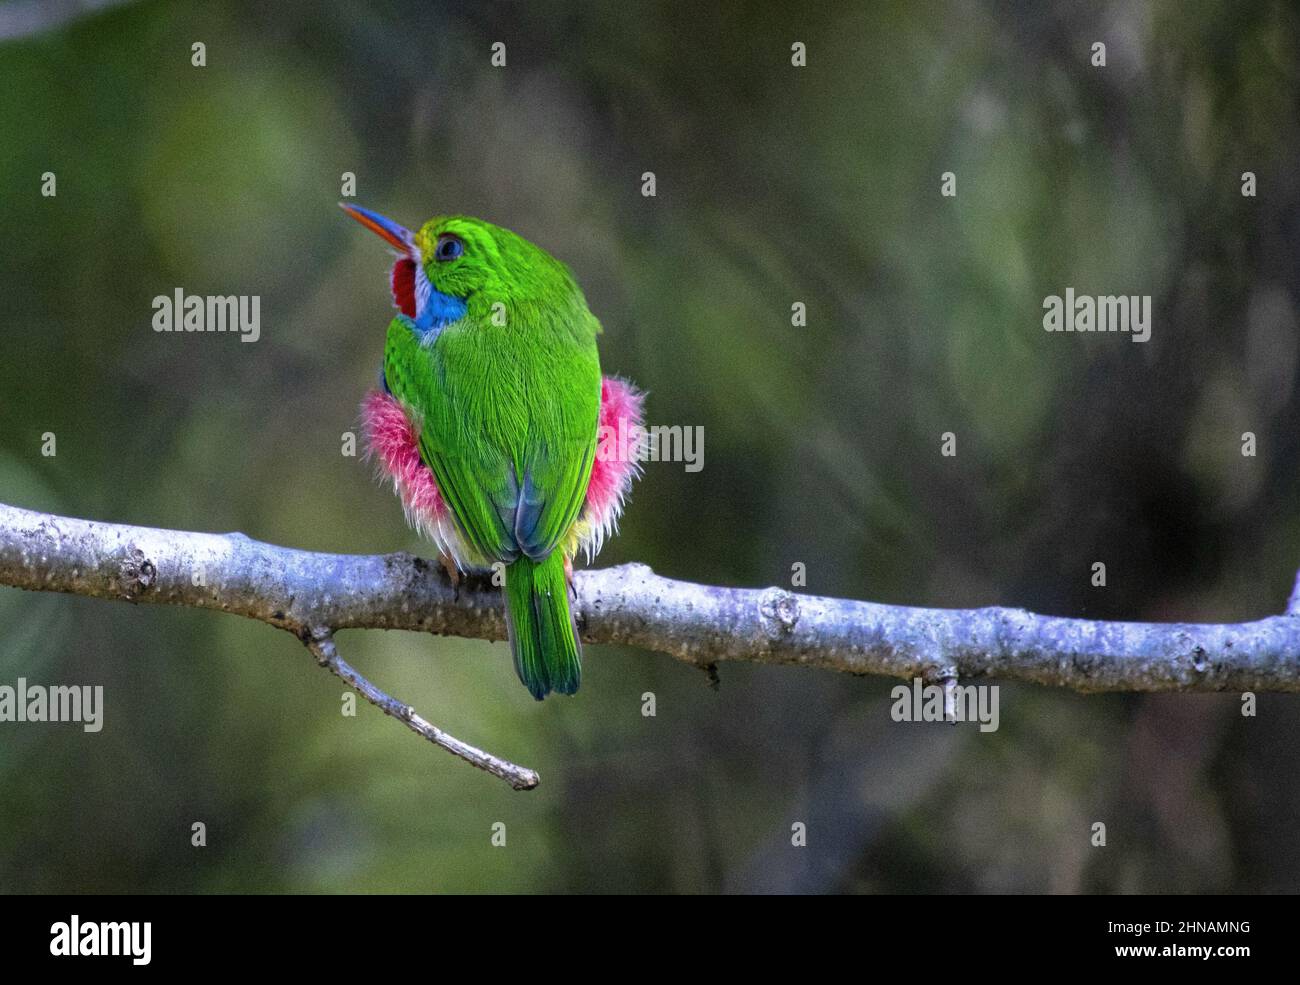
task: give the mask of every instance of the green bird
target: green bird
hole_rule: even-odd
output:
[[[508,636],[517,674],[534,697],[576,693],[581,681],[581,645],[570,605],[573,557],[581,549],[591,558],[616,526],[639,463],[643,395],[623,379],[602,377],[596,340],[602,329],[569,269],[547,252],[507,229],[468,216],[437,216],[413,232],[368,209],[341,202],[344,211],[386,240],[398,253],[389,278],[397,313],[388,326],[379,388],[362,403],[362,420],[369,449],[393,484],[412,524],[435,542],[450,572],[503,565]]]

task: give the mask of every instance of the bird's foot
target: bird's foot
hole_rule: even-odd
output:
[[[449,555],[443,553],[439,555],[440,563],[447,575],[454,594],[454,599],[458,601],[459,597],[459,589],[461,581],[461,573],[455,562]]]

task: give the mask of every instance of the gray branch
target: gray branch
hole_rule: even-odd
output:
[[[501,759],[451,736],[417,714],[413,708],[400,702],[374,686],[339,656],[332,634],[327,628],[318,628],[310,633],[305,642],[321,666],[329,670],[386,714],[401,721],[416,733],[478,767],[508,782],[515,789],[523,790],[535,788],[540,781],[537,772]]]
[[[577,572],[575,612],[585,642],[626,644],[661,652],[709,671],[717,661],[740,660],[925,680],[952,689],[956,681],[992,676],[1084,691],[1300,691],[1300,582],[1283,614],[1235,624],[1109,622],[1044,616],[1013,608],[949,609],[917,608],[798,594],[780,588],[750,589],[709,586],[660,577],[643,564]],[[210,534],[101,523],[0,506],[0,586],[215,609],[255,619],[294,633],[330,669],[370,701],[418,733],[521,789],[537,785],[537,775],[452,738],[370,684],[336,655],[332,633],[355,628],[403,629],[490,640],[505,639],[502,597],[488,577],[467,577],[454,587],[440,565],[405,553],[367,556],[314,553],[263,543],[237,533]]]
[[[35,36],[61,27],[79,18],[124,4],[130,0],[11,0],[0,8],[0,41]]]

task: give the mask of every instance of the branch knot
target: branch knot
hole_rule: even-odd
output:
[[[760,600],[759,609],[766,635],[772,639],[777,639],[792,632],[800,616],[798,599],[793,593],[776,587],[771,587],[764,592]]]
[[[156,582],[157,570],[153,562],[136,545],[131,545],[129,554],[119,565],[120,591],[123,599],[133,601],[142,595]]]

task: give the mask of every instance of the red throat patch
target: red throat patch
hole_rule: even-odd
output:
[[[409,258],[398,258],[394,265],[391,274],[391,287],[394,303],[400,312],[411,318],[416,318],[415,289],[415,262]]]

